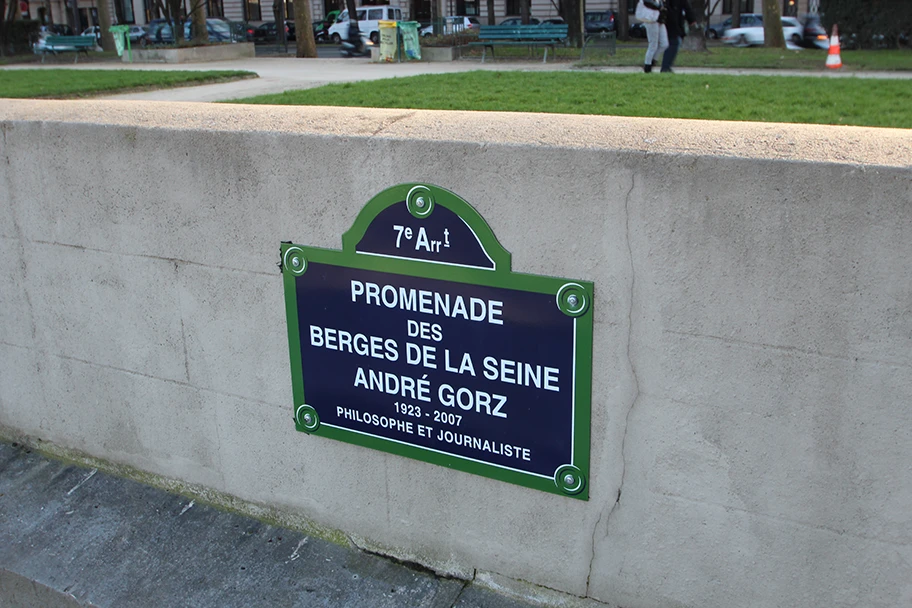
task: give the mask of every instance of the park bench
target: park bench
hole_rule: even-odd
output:
[[[94,36],[71,36],[58,35],[46,37],[44,47],[39,49],[42,54],[42,64],[48,52],[56,55],[62,52],[76,52],[74,63],[78,62],[79,52],[84,52],[87,57],[89,49],[94,49],[96,45],[96,41]]]
[[[470,46],[483,46],[482,63],[484,63],[487,49],[490,48],[493,58],[495,46],[526,46],[530,48],[544,46],[543,64],[547,62],[548,48],[554,49],[557,44],[566,45],[568,36],[568,26],[564,24],[542,24],[540,25],[523,25],[497,26],[481,25],[479,30],[478,41],[469,42]]]

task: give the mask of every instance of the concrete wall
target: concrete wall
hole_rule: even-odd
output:
[[[364,545],[462,576],[477,574],[499,584],[520,580],[626,607],[907,606],[912,602],[912,179],[912,133],[898,130],[541,115],[103,102],[3,101],[0,118],[0,426],[19,434],[284,510],[346,533]],[[335,249],[363,205],[384,188],[412,180],[452,189],[476,207],[512,256],[514,271],[591,279],[596,285],[591,500],[583,503],[294,431],[282,287],[276,264],[280,239]]]

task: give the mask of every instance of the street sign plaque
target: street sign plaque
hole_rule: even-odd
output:
[[[511,272],[511,255],[503,249],[482,217],[457,195],[433,185],[405,184],[383,191],[365,205],[351,229],[343,235],[341,252],[283,242],[281,248],[296,424],[298,431],[359,445],[586,501],[588,497],[593,285],[587,282]]]

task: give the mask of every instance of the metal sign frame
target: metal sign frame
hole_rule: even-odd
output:
[[[511,254],[500,245],[487,223],[472,206],[455,194],[433,185],[402,184],[381,192],[366,204],[349,230],[342,236],[342,251],[282,243],[280,265],[283,275],[294,402],[294,419],[297,431],[383,451],[547,492],[588,500],[592,364],[593,283],[589,282],[511,272]],[[300,329],[307,326],[313,314],[310,285],[322,289],[317,269],[326,277],[361,275],[448,286],[454,290],[470,288],[506,294],[520,302],[532,297],[559,312],[543,312],[559,318],[557,322],[570,333],[559,342],[567,345],[566,361],[572,360],[572,370],[567,370],[567,389],[557,402],[542,401],[551,416],[567,416],[561,436],[553,438],[566,450],[567,459],[553,470],[533,472],[484,457],[472,457],[407,439],[395,438],[378,427],[373,433],[327,422],[328,412],[342,412],[342,404],[307,401],[308,394],[335,395],[333,387],[323,386],[325,374],[305,380],[305,365],[317,361],[309,355],[314,335],[306,345]],[[436,214],[436,221],[447,221],[447,233],[461,231],[462,241],[476,240],[460,253],[441,250],[443,240],[425,240],[419,253],[418,235]],[[385,409],[387,420],[402,425],[412,420],[399,415],[399,401],[395,410]],[[414,251],[384,249],[387,240],[399,248],[407,234]],[[366,398],[371,407],[379,407],[376,401],[391,401],[391,397],[369,393]],[[393,216],[411,221],[409,229],[387,223]],[[527,409],[524,429],[535,428],[534,411]],[[385,335],[402,331],[385,324],[376,331]],[[330,306],[337,309],[347,303],[341,300]],[[547,441],[549,429],[538,430]],[[484,413],[478,403],[472,413]],[[440,402],[427,407],[441,409]]]

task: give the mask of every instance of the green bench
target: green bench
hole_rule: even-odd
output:
[[[544,47],[543,63],[547,63],[548,49],[554,49],[557,44],[566,45],[568,36],[568,26],[564,24],[542,24],[536,25],[497,26],[481,25],[479,29],[478,41],[469,42],[469,46],[483,46],[482,63],[484,63],[487,49],[490,49],[493,57],[495,46],[526,46],[530,48],[540,46]]]
[[[78,62],[79,52],[84,52],[87,57],[89,49],[94,49],[96,45],[96,41],[94,36],[69,36],[58,35],[54,36],[48,36],[43,47],[38,50],[42,53],[42,63],[44,63],[47,53],[52,53],[56,55],[63,52],[76,52],[74,63]]]

